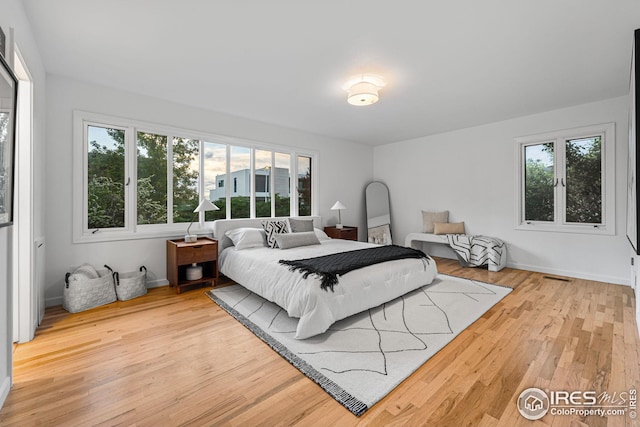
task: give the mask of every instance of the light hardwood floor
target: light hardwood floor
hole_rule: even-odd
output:
[[[495,273],[480,269],[462,269],[454,261],[438,259],[439,272],[510,286],[515,290],[466,330],[360,418],[354,416],[206,297],[202,288],[177,295],[171,287],[152,289],[147,296],[71,315],[58,307],[48,309],[34,340],[14,349],[14,386],[0,413],[1,426],[140,426],[287,425],[346,426],[358,425],[511,426],[637,426],[627,415],[613,417],[547,416],[539,421],[527,421],[518,414],[516,400],[521,391],[531,386],[551,390],[624,392],[632,388],[640,389],[639,348],[633,293],[630,287],[573,279],[557,281],[542,274],[510,269]]]

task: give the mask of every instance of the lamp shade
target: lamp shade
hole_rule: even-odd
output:
[[[349,104],[357,106],[364,106],[371,105],[379,101],[379,97],[378,90],[385,86],[385,83],[382,77],[371,74],[363,74],[351,78],[342,88],[347,91],[347,100]]]
[[[346,209],[346,206],[339,201],[337,201],[331,208],[331,210],[338,210],[339,217],[338,222],[336,225],[336,228],[340,229],[344,228],[343,227],[341,219],[341,211],[342,209]]]
[[[199,214],[200,212],[213,211],[220,210],[217,206],[209,201],[207,198],[201,200],[199,204],[193,212]],[[197,242],[197,235],[190,235],[190,228],[193,223],[193,221],[197,219],[198,215],[194,215],[194,218],[189,225],[187,229],[186,235],[184,237],[185,242],[192,243]]]
[[[355,85],[348,89],[348,103],[352,105],[361,106],[374,104],[379,100],[378,89],[374,84],[366,82],[363,82],[355,84]]]
[[[337,210],[346,209],[346,206],[344,205],[339,201],[337,201],[331,208],[331,210]]]
[[[193,212],[199,212],[212,211],[219,210],[219,209],[216,205],[212,203],[207,199],[202,199],[198,206],[196,208]]]

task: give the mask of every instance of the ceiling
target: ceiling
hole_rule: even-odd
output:
[[[424,0],[322,0],[235,0],[22,0],[48,73],[80,80],[331,137],[374,145],[409,139],[628,94],[632,32],[640,26],[640,0],[539,0],[535,1],[477,0],[430,1]],[[383,75],[387,82],[377,104],[360,108],[348,104],[342,86],[352,75],[365,72]]]

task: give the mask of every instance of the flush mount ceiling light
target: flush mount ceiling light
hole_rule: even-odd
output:
[[[349,104],[357,106],[364,106],[376,103],[379,99],[378,90],[385,86],[385,83],[382,77],[371,74],[361,74],[350,79],[342,88],[347,91],[347,99]]]

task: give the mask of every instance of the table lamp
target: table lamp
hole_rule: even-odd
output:
[[[339,201],[338,201],[332,206],[331,210],[338,210],[339,215],[339,219],[337,225],[336,223],[336,228],[338,229],[342,229],[343,227],[341,220],[341,210],[347,208]]]
[[[190,227],[192,226],[193,222],[199,214],[201,212],[220,210],[216,205],[212,203],[207,199],[202,199],[199,204],[193,212],[196,214],[187,229],[186,235],[184,237],[184,241],[188,243],[192,243],[197,242],[197,235],[190,235]]]

